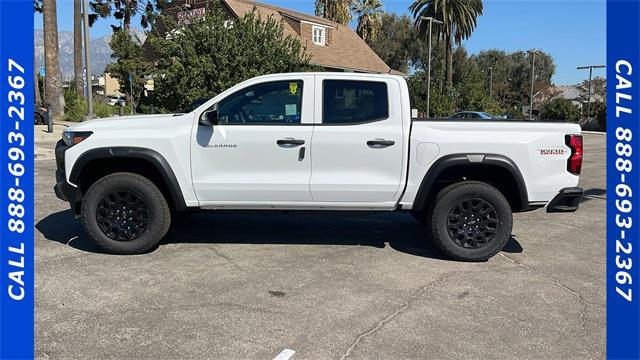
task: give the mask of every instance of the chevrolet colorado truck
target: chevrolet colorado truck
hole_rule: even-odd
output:
[[[56,147],[57,169],[55,191],[59,198],[68,202],[92,241],[109,253],[132,254],[147,252],[158,244],[170,228],[172,216],[192,210],[241,210],[407,211],[429,228],[429,237],[447,256],[464,261],[484,261],[499,252],[511,237],[512,213],[546,207],[547,212],[576,212],[583,190],[577,187],[583,154],[581,131],[577,124],[498,120],[412,119],[408,86],[402,76],[344,73],[293,73],[262,76],[239,83],[188,113],[118,117],[88,121],[66,129]]]

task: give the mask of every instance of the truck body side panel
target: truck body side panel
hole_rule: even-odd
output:
[[[525,181],[529,203],[547,203],[563,188],[577,186],[579,176],[569,173],[566,169],[571,150],[565,144],[565,134],[580,134],[580,126],[573,124],[543,123],[535,122],[489,121],[485,122],[477,121],[468,122],[452,120],[453,121],[413,121],[410,138],[409,171],[406,191],[400,203],[404,209],[411,208],[424,178],[431,166],[439,159],[448,155],[459,154],[469,154],[471,161],[480,161],[483,155],[493,154],[508,158],[516,164]]]

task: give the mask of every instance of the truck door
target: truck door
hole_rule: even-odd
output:
[[[316,114],[320,114],[321,123],[315,124],[312,145],[313,149],[312,172],[310,187],[314,202],[346,202],[395,203],[399,197],[403,163],[403,127],[401,102],[399,98],[392,101],[392,93],[399,97],[400,89],[397,81],[389,78],[362,77],[362,81],[351,75],[348,79],[328,76],[316,76]]]
[[[202,207],[257,207],[272,205],[276,202],[312,202],[309,187],[311,171],[310,153],[313,117],[313,107],[314,77],[305,75],[291,78],[257,80],[223,98],[214,105],[218,111],[218,125],[208,126],[197,125],[192,143],[192,172],[194,189]]]

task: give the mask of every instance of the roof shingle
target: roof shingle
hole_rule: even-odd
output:
[[[282,20],[285,35],[298,37],[306,51],[311,57],[311,63],[317,65],[331,68],[378,73],[388,73],[390,68],[355,32],[348,27],[323,18],[309,15],[271,5],[248,0],[222,0],[235,15],[240,17],[252,11],[254,7],[260,15],[270,16],[277,20]],[[285,16],[302,21],[326,26],[330,28],[331,34],[329,43],[325,46],[313,44],[311,37],[303,38],[299,32],[299,26],[296,30],[290,22],[285,20]]]

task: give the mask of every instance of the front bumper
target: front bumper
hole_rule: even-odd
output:
[[[58,198],[69,203],[72,210],[75,215],[78,202],[78,188],[67,182],[64,170],[64,153],[68,147],[61,139],[56,145],[55,152],[57,169],[55,174],[56,178],[56,183],[54,186],[54,192]]]
[[[579,205],[584,193],[583,189],[578,187],[573,187],[569,188],[565,188],[561,189],[559,193],[547,204],[546,211],[547,213],[570,212],[575,212],[579,207]]]

